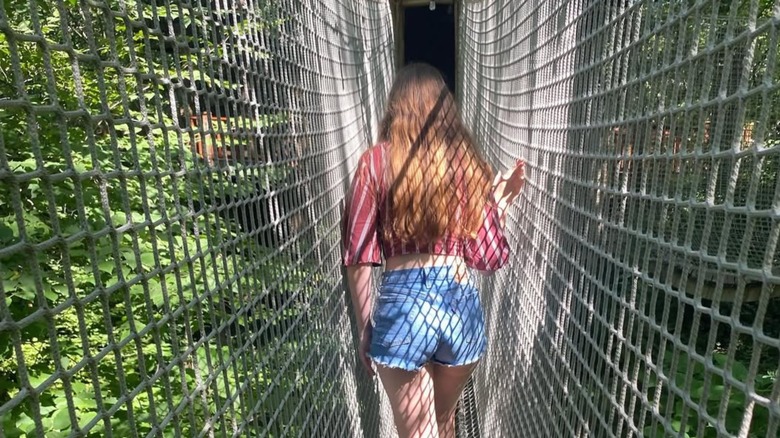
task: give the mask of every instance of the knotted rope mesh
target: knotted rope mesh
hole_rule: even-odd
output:
[[[563,1],[501,1],[464,5],[459,26],[461,90],[465,114],[492,162],[508,166],[519,156],[528,161],[528,184],[512,219],[515,265],[491,278],[484,290],[492,348],[474,380],[478,425],[485,436],[778,436],[780,386],[777,382],[780,311],[778,257],[778,162],[780,151],[780,72],[777,62],[780,4],[776,1]]]
[[[1,0],[0,13],[0,436],[391,436],[392,417],[376,383],[364,379],[354,356],[353,331],[339,267],[340,204],[361,150],[372,142],[391,78],[393,43],[390,8],[384,1],[347,1]],[[464,115],[491,162],[504,169],[520,156],[527,160],[528,185],[507,226],[513,248],[512,264],[482,285],[491,347],[460,407],[459,429],[462,436],[777,436],[780,419],[778,372],[780,309],[777,293],[779,71],[776,67],[780,2],[758,0],[729,2],[507,1],[458,4],[459,89]]]
[[[392,71],[392,42],[389,8],[384,2],[332,1],[81,1],[4,0],[0,5],[0,363],[0,436],[339,436],[378,435],[390,415],[380,413],[375,385],[357,383],[351,331],[339,266],[340,203],[359,152],[371,139]]]

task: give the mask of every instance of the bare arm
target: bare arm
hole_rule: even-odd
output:
[[[372,330],[370,322],[371,310],[372,286],[371,267],[381,265],[381,248],[377,231],[378,214],[377,187],[374,176],[378,158],[376,152],[380,150],[373,146],[361,156],[356,173],[346,197],[342,234],[343,254],[343,263],[346,267],[347,282],[356,319],[359,341],[359,357],[369,375],[374,374],[369,353]]]
[[[504,226],[506,212],[508,208],[519,194],[523,187],[525,182],[525,173],[524,175],[525,162],[521,159],[516,162],[515,167],[510,170],[506,176],[499,171],[495,176],[493,193],[498,209],[502,227]]]
[[[506,175],[497,172],[494,182],[493,193],[494,199],[487,203],[485,210],[485,214],[482,225],[478,231],[476,237],[468,240],[464,256],[467,265],[479,271],[484,275],[488,275],[505,265],[509,257],[509,248],[504,231],[507,209],[521,191],[524,183],[524,164],[523,160],[518,160],[515,167]]]
[[[353,307],[355,314],[360,337],[362,338],[365,330],[370,321],[371,309],[371,288],[372,284],[371,269],[371,265],[364,264],[362,265],[347,266],[347,280]]]
[[[347,280],[357,324],[359,344],[358,355],[360,360],[363,364],[369,376],[374,376],[374,371],[372,367],[372,362],[368,354],[370,347],[372,332],[372,327],[370,323],[371,311],[371,289],[372,283],[371,268],[371,264],[361,264],[347,267]]]

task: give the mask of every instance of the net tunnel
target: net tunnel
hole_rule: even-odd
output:
[[[340,264],[340,224],[343,200],[360,154],[374,142],[395,68],[409,61],[426,60],[441,68],[459,99],[463,116],[489,162],[502,171],[521,157],[527,161],[527,184],[505,225],[512,252],[509,266],[480,282],[490,347],[458,406],[459,437],[778,437],[780,425],[780,178],[779,0],[463,0],[431,2],[360,0],[0,0],[0,437],[287,437],[394,437],[391,411],[378,381],[366,378],[355,355],[354,328]]]

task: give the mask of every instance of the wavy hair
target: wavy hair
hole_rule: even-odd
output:
[[[380,139],[388,144],[388,164],[386,174],[388,191],[386,200],[391,220],[382,229],[387,240],[398,239],[404,242],[414,242],[425,245],[440,238],[447,232],[457,237],[474,237],[483,221],[483,212],[492,186],[493,172],[478,151],[470,133],[462,121],[453,96],[439,72],[427,64],[410,64],[399,71],[390,92],[385,113],[380,125]]]

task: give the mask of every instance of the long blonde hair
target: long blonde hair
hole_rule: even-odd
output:
[[[380,125],[380,138],[388,143],[387,194],[387,207],[390,213],[390,223],[384,226],[385,238],[427,244],[440,238],[446,233],[459,237],[475,236],[483,220],[483,212],[490,192],[493,175],[490,167],[478,152],[471,135],[463,124],[452,94],[438,71],[427,64],[410,64],[399,71],[389,95],[386,112]]]

